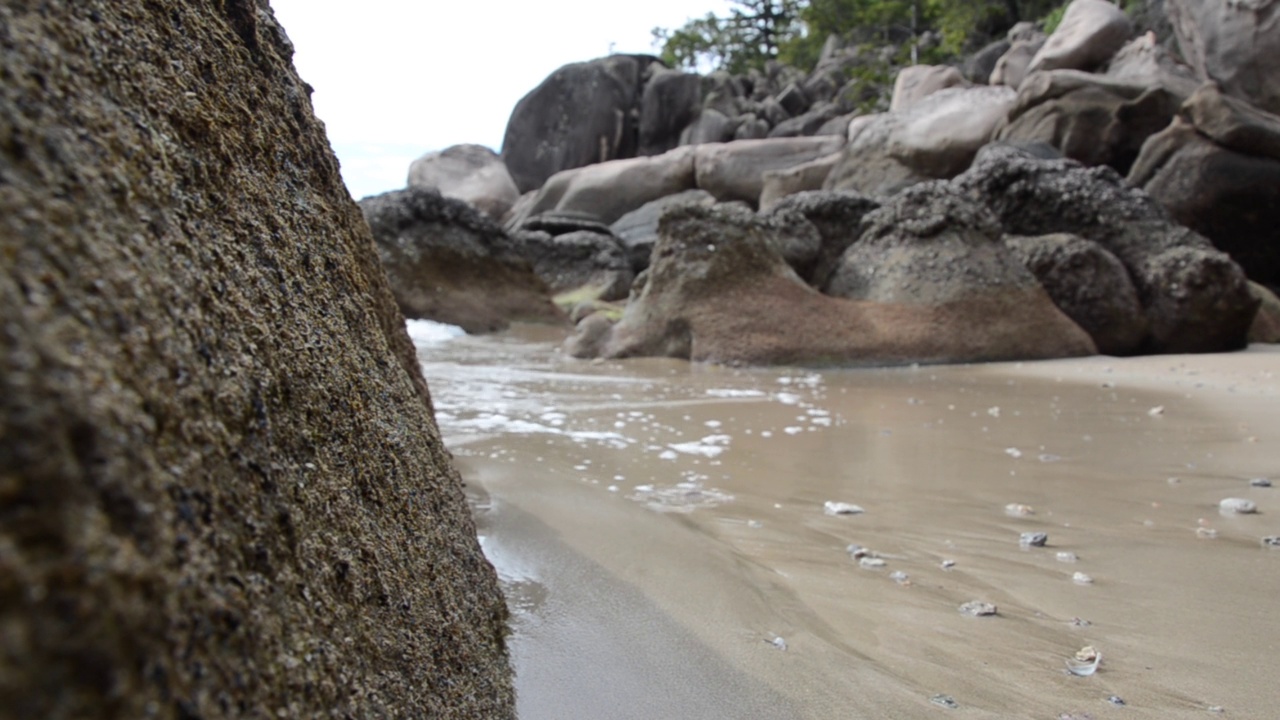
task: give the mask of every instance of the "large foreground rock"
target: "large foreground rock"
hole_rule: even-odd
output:
[[[1127,187],[1113,169],[1105,167],[1085,168],[1070,159],[1039,159],[1024,151],[995,143],[983,149],[969,171],[954,180],[958,188],[987,204],[996,214],[1006,234],[1033,236],[1067,232],[1096,242],[1122,262],[1134,283],[1149,327],[1141,346],[1141,352],[1213,352],[1242,348],[1258,302],[1248,292],[1245,274],[1227,255],[1215,249],[1206,238],[1174,222],[1167,212],[1147,194]]]
[[[0,716],[18,718],[515,717],[504,641],[506,612],[493,571],[481,553],[460,484],[431,416],[426,386],[358,208],[347,193],[305,87],[290,65],[291,47],[266,5],[253,2],[0,1],[0,342]]]
[[[457,325],[470,333],[489,332],[506,328],[511,321],[555,322],[561,319],[550,299],[549,288],[536,276],[503,229],[465,203],[431,192],[412,188],[365,198],[359,202],[372,233],[396,303],[407,318],[427,319]]]
[[[443,195],[468,202],[495,220],[500,220],[519,198],[519,193],[505,165],[497,153],[486,147],[478,145],[456,145],[437,152],[427,153],[414,161],[409,168],[407,186],[436,191]]]
[[[730,364],[884,365],[914,362],[949,362],[1054,357],[1092,353],[1094,347],[1085,334],[1060,315],[1061,324],[1027,326],[1017,306],[1025,298],[998,294],[933,305],[851,301],[821,294],[803,282],[777,252],[778,239],[770,236],[772,223],[747,213],[711,208],[683,207],[667,211],[660,224],[661,237],[645,280],[615,325],[601,312],[584,319],[567,345],[570,353],[578,357],[664,356]]]

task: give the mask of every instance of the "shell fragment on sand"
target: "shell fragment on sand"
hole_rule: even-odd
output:
[[[1244,498],[1226,498],[1219,502],[1219,512],[1226,515],[1237,514],[1252,514],[1257,512],[1257,506],[1254,501]]]
[[[993,616],[998,613],[997,606],[991,603],[982,601],[970,601],[959,606],[959,610],[962,614],[973,617],[978,617]]]
[[[1019,544],[1024,547],[1044,547],[1047,543],[1048,537],[1046,533],[1040,532],[1025,532],[1020,535]]]
[[[1093,675],[1097,670],[1102,659],[1101,653],[1092,646],[1086,646],[1075,653],[1074,657],[1066,660],[1067,669],[1071,674],[1083,677]]]
[[[824,504],[824,510],[825,514],[834,516],[863,514],[866,510],[862,507],[854,504],[834,501],[826,501]]]

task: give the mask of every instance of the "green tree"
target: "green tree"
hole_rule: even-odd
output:
[[[664,61],[673,66],[701,70],[712,68],[741,73],[752,67],[762,67],[764,63],[778,56],[779,47],[790,40],[798,30],[798,14],[802,0],[733,0],[734,6],[726,18],[712,14],[688,21],[684,26],[674,30],[655,28],[652,32],[656,44],[661,44],[661,55]]]

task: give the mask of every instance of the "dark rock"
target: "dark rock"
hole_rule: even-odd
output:
[[[763,117],[768,123],[770,127],[777,126],[791,117],[791,114],[780,104],[776,98],[770,97],[763,100],[760,104],[759,115]]]
[[[821,246],[809,272],[801,276],[812,286],[824,287],[846,249],[858,238],[863,217],[868,213],[879,208],[881,203],[871,198],[850,192],[807,191],[790,195],[780,200],[773,208],[772,212],[797,212],[816,228],[821,239]]]
[[[635,116],[639,106],[646,69],[658,60],[650,56],[617,54],[587,62],[569,64],[558,69],[518,102],[508,122],[504,136],[502,156],[521,194],[540,187],[549,177],[559,171],[613,159],[633,157],[636,153],[637,130]]]
[[[701,107],[701,79],[698,75],[652,66],[655,70],[644,88],[641,103],[639,126],[639,145],[637,154],[642,156],[657,155],[673,148],[680,144],[681,131],[697,117]]]
[[[543,232],[555,236],[576,232],[591,232],[603,234],[610,234],[610,226],[597,220],[594,215],[565,212],[549,212],[530,217],[519,226],[518,231]]]
[[[1126,174],[1137,158],[1145,139],[1168,126],[1181,102],[1180,98],[1162,87],[1148,87],[1107,80],[1103,77],[1069,70],[1033,74],[1020,87],[1016,103],[994,135],[996,140],[1039,141],[1054,146],[1065,156],[1088,165],[1106,165]]]
[[[613,234],[624,247],[632,269],[637,275],[648,267],[652,250],[658,239],[657,228],[662,214],[669,208],[684,205],[694,205],[709,206],[715,204],[715,198],[705,190],[695,189],[671,195],[650,202],[618,219],[610,228]]]
[[[989,44],[965,60],[962,70],[963,77],[971,83],[982,84],[987,84],[997,63],[1013,45],[1009,40],[998,40]]]
[[[624,249],[611,234],[586,231],[578,231],[554,236],[544,232],[522,232],[514,237],[517,252],[528,261],[536,275],[557,295],[568,293],[605,301],[621,300],[627,297],[634,275]]]
[[[409,189],[366,198],[359,203],[371,230],[396,302],[406,317],[428,319],[460,326],[469,332],[488,332],[505,328],[512,321],[558,322],[563,319],[550,301],[548,290],[521,258],[507,232],[466,204],[425,190]]]
[[[819,134],[817,130],[841,113],[838,106],[829,103],[818,107],[810,111],[782,122],[768,133],[768,137],[789,137],[810,136]]]
[[[1280,240],[1276,234],[1280,223],[1280,161],[1234,151],[1212,141],[1188,123],[1179,121],[1163,132],[1149,139],[1130,175],[1129,182],[1142,189],[1166,208],[1173,218],[1212,240],[1214,246],[1230,255],[1252,280],[1265,284],[1280,284]]]
[[[1249,332],[1249,343],[1280,343],[1280,299],[1272,290],[1251,281],[1250,290],[1254,297],[1259,300],[1260,304],[1259,310]]]
[[[427,387],[358,207],[350,199],[305,85],[291,66],[292,47],[265,2],[49,0],[36,4],[6,0],[0,4],[0,328],[0,628],[0,715],[13,718],[381,717],[514,718],[514,699],[504,642],[507,612],[492,568],[481,553],[460,480],[432,418]]]
[[[739,140],[762,139],[767,137],[769,132],[769,125],[766,120],[757,118],[754,114],[747,114],[739,119],[740,123],[734,133],[733,140]]]
[[[793,83],[787,85],[777,96],[777,101],[791,116],[795,116],[804,113],[808,108],[810,104],[810,99],[798,85]]]
[[[1159,204],[1143,192],[1126,187],[1116,173],[1108,167],[1085,168],[1071,160],[1041,160],[1010,146],[992,144],[982,150],[970,170],[953,181],[957,187],[987,204],[997,215],[1007,235],[1043,235],[1066,232],[1097,242],[1123,262],[1139,294],[1149,328],[1142,352],[1212,352],[1242,348],[1257,303],[1249,294],[1244,274],[1226,255],[1215,250],[1206,238],[1175,223]]]
[[[1096,243],[1068,233],[1035,237],[1005,236],[1004,242],[1047,291],[1057,307],[1088,333],[1095,343],[1100,353],[1110,355],[1129,355],[1139,350],[1147,332],[1145,317],[1136,291],[1123,264],[1113,255]]]

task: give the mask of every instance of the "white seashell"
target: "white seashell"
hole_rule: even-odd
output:
[[[1046,533],[1040,532],[1025,532],[1020,535],[1019,543],[1024,547],[1045,547],[1048,537]]]
[[[1017,503],[1011,503],[1005,506],[1005,514],[1011,516],[1018,517],[1022,517],[1034,515],[1035,513],[1034,509],[1028,505]]]
[[[890,579],[899,584],[906,585],[911,584],[907,573],[902,571],[894,571],[889,576]]]
[[[846,547],[846,551],[855,559],[859,559],[865,557],[873,555],[872,551],[860,545],[855,544],[851,544]]]
[[[1083,677],[1093,675],[1097,670],[1102,659],[1101,653],[1091,646],[1088,646],[1077,652],[1074,658],[1070,658],[1065,661],[1068,670],[1071,674]]]
[[[1075,572],[1072,577],[1073,582],[1077,584],[1085,585],[1093,583],[1093,578],[1090,576],[1082,572]]]
[[[1068,551],[1057,552],[1055,556],[1057,561],[1067,563],[1073,563],[1077,562],[1079,558],[1075,553]]]
[[[1213,539],[1218,537],[1218,530],[1208,527],[1202,526],[1196,528],[1196,536],[1202,539]]]
[[[842,502],[828,501],[824,503],[824,512],[828,515],[836,516],[837,515],[844,515],[861,514],[865,512],[864,508],[858,505]]]
[[[1005,449],[1005,453],[1011,457],[1016,459],[1022,457],[1023,453],[1018,448],[1014,447],[1010,447]]]
[[[774,636],[764,641],[768,643],[777,649],[785,652],[788,648],[785,639],[780,636]]]
[[[876,569],[886,567],[886,561],[880,558],[866,556],[859,559],[859,565],[864,568],[869,569]]]
[[[958,610],[963,614],[974,617],[992,616],[997,614],[997,608],[994,604],[982,601],[971,601],[961,605]]]
[[[1148,411],[1148,415],[1152,417],[1160,416],[1164,414],[1164,406],[1155,406]]]
[[[948,559],[941,561],[941,568],[945,570],[949,570],[956,565],[956,561]]]
[[[1219,504],[1219,509],[1222,514],[1251,514],[1257,512],[1257,507],[1254,501],[1243,498],[1225,498]]]

